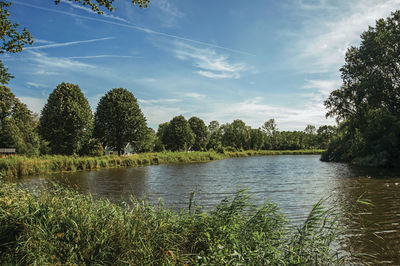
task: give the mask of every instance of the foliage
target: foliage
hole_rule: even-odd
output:
[[[173,118],[169,123],[165,130],[165,134],[163,138],[164,138],[166,146],[169,150],[176,151],[187,151],[193,144],[195,140],[195,136],[192,130],[191,130],[189,122],[181,115]]]
[[[197,117],[191,117],[188,121],[189,124],[191,129],[195,136],[193,146],[193,150],[198,151],[205,150],[208,140],[208,131],[206,126],[203,120]]]
[[[228,264],[263,265],[326,265],[343,263],[331,246],[332,240],[337,234],[334,214],[326,210],[318,203],[311,211],[308,219],[298,228],[287,226],[286,220],[275,204],[268,202],[259,207],[251,205],[248,197],[241,190],[230,198],[226,198],[209,213],[202,213],[195,211],[192,215],[187,211],[176,213],[161,206],[155,207],[132,198],[129,203],[116,204],[104,199],[95,200],[89,195],[80,194],[76,191],[63,188],[55,184],[49,184],[45,190],[37,191],[25,190],[14,184],[0,184],[0,260],[6,264],[38,264],[75,264],[118,265],[123,264],[136,265],[199,264],[222,265]]]
[[[104,155],[104,149],[100,141],[96,139],[90,139],[84,143],[83,144],[79,152],[79,155],[82,156],[100,156]]]
[[[101,11],[100,7],[105,7],[107,10],[112,11],[116,9],[113,5],[114,0],[66,0],[68,1],[76,3],[83,5],[87,5],[91,7],[93,11],[99,14],[103,14],[103,11]],[[135,5],[139,6],[141,8],[145,8],[149,6],[150,0],[131,0],[132,4]],[[62,0],[55,0],[55,4],[59,4]]]
[[[337,121],[341,123],[339,130],[339,135],[323,157],[323,159],[339,161],[348,161],[385,166],[394,166],[400,159],[399,151],[400,147],[400,96],[400,76],[399,59],[400,49],[399,45],[400,39],[400,11],[396,11],[387,19],[381,19],[377,21],[375,27],[371,27],[361,35],[361,43],[359,47],[352,47],[346,52],[345,65],[341,68],[343,83],[341,88],[333,91],[325,102],[328,111],[327,116],[336,116]]]
[[[148,131],[147,130],[146,120],[133,94],[127,90],[122,88],[115,88],[106,93],[100,100],[95,113],[94,123],[95,127],[94,134],[99,139],[106,145],[118,151],[118,154],[121,154],[125,146],[129,143],[136,147],[140,146],[144,137]]]
[[[36,130],[37,124],[31,112],[26,105],[20,102],[11,91],[9,88],[0,85],[0,148],[16,148],[16,152],[20,154],[38,155],[40,142],[39,137]]]
[[[228,123],[222,126],[224,134],[223,132],[222,142],[224,146],[231,146],[238,150],[249,147],[248,146],[250,141],[249,126],[248,128],[243,121],[239,119],[236,120],[235,120],[230,124]]]
[[[71,155],[79,152],[85,142],[89,140],[92,134],[93,126],[93,119],[91,109],[87,100],[78,85],[63,82],[49,95],[48,100],[41,113],[39,128],[39,132],[42,138],[49,142],[49,146],[53,154],[60,154]]]

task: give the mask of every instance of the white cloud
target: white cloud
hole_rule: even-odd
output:
[[[165,104],[172,103],[176,103],[181,101],[180,99],[166,98],[164,99],[152,99],[148,100],[142,99],[138,99],[138,102],[142,104],[156,104],[161,103]]]
[[[38,64],[42,69],[43,73],[52,73],[54,69],[55,68],[72,70],[73,71],[81,71],[82,69],[95,68],[97,68],[93,65],[92,65],[80,62],[79,61],[61,57],[54,57],[50,56],[45,53],[39,52],[29,51],[30,56],[29,59],[34,62]],[[48,70],[50,67],[51,71]]]
[[[107,40],[114,39],[114,37],[104,37],[106,38],[90,39],[91,40],[74,41],[62,43],[55,43],[47,44],[39,46],[35,46],[29,47],[24,48],[24,50],[35,50],[40,49],[55,48],[69,46],[78,44],[95,42],[99,41],[103,41]]]
[[[90,56],[76,56],[68,57],[68,59],[89,59],[106,58],[135,58],[133,57],[138,58],[138,57],[126,55],[94,55]]]
[[[325,16],[314,16],[306,22],[304,30],[301,34],[304,36],[296,46],[295,50],[300,54],[296,59],[300,61],[296,64],[308,72],[337,72],[340,66],[344,64],[344,57],[347,49],[352,45],[358,45],[361,33],[367,30],[369,25],[374,26],[377,19],[388,17],[391,12],[399,8],[400,0],[382,0],[352,1],[324,1],[320,0],[316,5],[304,4],[308,1],[299,1],[300,8],[313,7],[318,8],[337,7],[329,15],[329,19]]]
[[[27,97],[18,97],[21,101],[21,102],[25,103],[32,112],[37,113],[39,114],[43,108],[46,103],[47,99],[43,98]]]
[[[185,96],[188,97],[193,98],[198,100],[202,100],[206,98],[206,95],[198,93],[193,92],[191,93],[186,93]]]
[[[26,86],[27,85],[31,87],[37,88],[46,87],[46,85],[38,83],[32,82],[26,82]]]
[[[147,105],[141,106],[141,109],[149,124],[152,128],[153,127],[156,131],[159,124],[170,121],[173,117],[181,114],[185,114],[186,112],[182,109],[179,107],[168,107],[156,104],[153,105]]]
[[[338,80],[306,80],[306,84],[302,86],[304,87],[302,88],[309,89],[315,89],[322,95],[320,96],[326,97],[334,90],[340,88],[340,86],[341,82]]]
[[[240,119],[253,128],[261,127],[264,122],[271,118],[276,120],[279,130],[303,130],[307,124],[312,124],[318,127],[319,126],[327,124],[334,124],[334,120],[330,119],[328,120],[324,118],[325,113],[322,104],[315,104],[315,102],[310,102],[306,104],[301,108],[290,108],[263,103],[264,99],[261,97],[254,97],[238,102],[233,102],[229,104],[216,103],[212,106],[207,106],[209,111],[199,114],[200,117],[207,121],[217,120],[221,123],[231,122],[235,119]]]
[[[162,26],[165,27],[172,27],[177,25],[178,19],[183,17],[184,15],[183,13],[168,0],[152,0],[150,4],[151,9],[155,8],[159,9],[153,13],[158,20],[162,21]]]
[[[176,41],[174,51],[177,58],[181,60],[187,61],[191,61],[194,67],[201,70],[196,71],[197,74],[210,78],[217,79],[232,78],[236,79],[240,78],[241,73],[248,70],[248,68],[245,64],[241,63],[230,63],[228,56],[224,55],[217,54],[216,50],[209,49],[205,49],[192,46],[186,43]]]

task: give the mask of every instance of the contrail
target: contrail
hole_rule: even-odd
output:
[[[24,48],[24,50],[44,49],[48,48],[63,47],[77,44],[94,42],[98,41],[102,41],[107,40],[114,39],[114,37],[105,37],[107,38],[92,39],[90,40],[74,41],[62,43],[47,44],[47,45],[36,46],[28,47]]]
[[[62,14],[89,20],[101,22],[137,30],[150,34],[154,34],[167,37],[185,41],[199,44],[224,50],[236,53],[248,55],[255,56],[255,55],[248,52],[242,51],[221,46],[205,42],[195,40],[175,35],[170,34],[149,29],[149,28],[142,27],[131,24],[125,24],[117,22],[110,21],[98,18],[89,17],[75,14],[59,10],[56,10],[44,7],[32,5],[33,4],[23,3],[15,0],[11,2],[17,4],[24,6],[30,7],[46,11]]]

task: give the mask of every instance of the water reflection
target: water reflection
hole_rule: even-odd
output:
[[[223,198],[232,194],[240,188],[246,188],[256,203],[262,204],[267,198],[279,204],[282,211],[295,223],[303,221],[311,208],[319,199],[331,196],[328,201],[344,210],[343,223],[347,229],[343,244],[351,254],[368,254],[360,260],[354,260],[355,263],[364,262],[382,262],[400,264],[400,229],[400,172],[392,170],[354,167],[338,163],[327,163],[319,161],[319,156],[302,155],[290,156],[272,156],[237,158],[205,163],[162,165],[145,167],[110,169],[98,171],[69,173],[52,175],[55,179],[74,186],[82,192],[92,194],[96,197],[107,197],[113,200],[128,198],[131,194],[141,199],[145,195],[148,200],[152,202],[162,199],[167,207],[178,209],[187,208],[190,192],[195,191],[195,200],[205,209],[210,209]],[[365,200],[370,200],[371,206],[356,203],[360,196]],[[40,182],[37,176],[25,182]]]

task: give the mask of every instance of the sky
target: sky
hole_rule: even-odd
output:
[[[254,129],[260,127],[266,121],[274,117],[279,130],[303,130],[309,124],[316,126],[335,123],[333,118],[325,119],[326,110],[323,103],[331,91],[339,88],[341,84],[340,71],[347,48],[359,45],[362,32],[374,25],[377,19],[387,17],[400,6],[400,0],[254,0],[250,1],[228,0],[151,0],[149,8],[143,9],[133,6],[129,0],[116,0],[116,10],[100,15],[93,13],[90,8],[65,0],[56,6],[52,0],[11,0],[10,19],[27,28],[34,37],[35,43],[17,54],[2,54],[0,58],[15,77],[8,85],[14,94],[34,112],[40,113],[50,93],[62,82],[78,84],[94,111],[100,98],[112,88],[125,88],[132,92],[137,99],[150,127],[157,129],[159,124],[171,120],[174,116],[183,115],[188,119],[193,116],[201,117],[207,124],[214,119],[224,124],[240,118]]]

